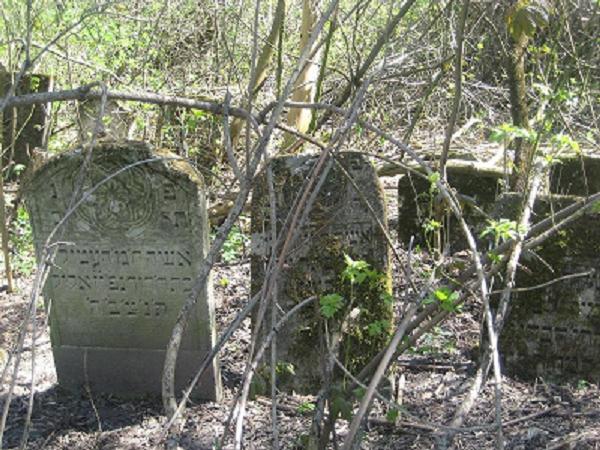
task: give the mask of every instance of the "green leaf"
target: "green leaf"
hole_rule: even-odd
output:
[[[422,226],[424,230],[426,233],[430,233],[440,229],[442,227],[442,223],[433,219],[428,219]]]
[[[550,8],[546,1],[540,0],[520,0],[515,5],[510,8],[506,17],[507,25],[509,32],[516,41],[523,35],[533,37],[538,29],[545,28],[548,24],[549,20]]]
[[[433,184],[437,183],[441,178],[441,176],[439,172],[432,172],[428,177],[429,182]]]
[[[560,150],[564,148],[568,148],[578,154],[581,152],[580,147],[577,141],[571,138],[571,136],[563,133],[559,133],[551,136],[551,143]]]
[[[21,174],[25,169],[25,165],[21,164],[16,164],[13,166],[13,170],[14,172],[17,176]]]
[[[279,374],[288,374],[295,375],[295,368],[293,364],[288,362],[282,361],[276,363],[276,372]]]
[[[311,402],[304,402],[299,405],[298,405],[297,409],[298,413],[302,414],[311,412],[315,410],[315,404]]]
[[[460,312],[462,307],[459,303],[460,297],[458,292],[454,291],[447,287],[442,287],[437,289],[424,300],[424,304],[429,304],[439,302],[441,308],[447,311],[452,312]]]
[[[387,320],[383,319],[381,320],[375,321],[369,324],[368,325],[367,329],[369,336],[376,336],[380,335],[390,328],[391,326],[390,322]]]
[[[350,402],[345,399],[342,395],[334,395],[332,403],[332,413],[335,418],[338,413],[346,420],[351,421],[352,419],[352,406]]]
[[[384,304],[388,306],[393,304],[394,300],[394,297],[388,292],[384,292],[380,295],[380,299],[384,302]]]
[[[503,258],[503,255],[499,255],[491,251],[487,253],[488,256],[493,263],[497,264],[501,262]]]
[[[366,391],[366,389],[362,387],[358,387],[353,390],[353,393],[356,399],[360,400],[365,395]]]
[[[342,279],[348,281],[352,284],[360,284],[366,280],[367,278],[372,279],[377,276],[377,272],[370,269],[370,265],[366,261],[362,260],[353,260],[349,255],[345,254],[344,255],[346,266],[342,273]]]
[[[386,415],[386,419],[390,422],[394,422],[398,419],[399,415],[399,410],[395,408],[393,408],[389,410]]]
[[[227,239],[223,245],[222,258],[227,264],[239,258],[244,248],[248,244],[248,239],[246,235],[244,235],[238,226],[234,226],[231,230],[227,238]]]
[[[430,195],[436,192],[438,188],[437,185],[441,178],[441,176],[439,172],[432,172],[428,177],[428,179],[430,183],[429,191]]]
[[[332,293],[321,297],[320,302],[320,311],[323,316],[328,319],[332,318],[343,306],[344,300],[342,296],[336,293]]]
[[[516,238],[518,232],[524,230],[519,230],[519,227],[515,221],[508,220],[508,219],[503,218],[497,221],[495,220],[488,220],[488,226],[481,232],[480,237],[492,236],[495,242],[497,243],[511,239]]]

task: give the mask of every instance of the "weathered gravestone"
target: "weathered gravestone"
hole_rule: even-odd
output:
[[[284,313],[306,298],[315,295],[319,298],[334,293],[343,297],[344,308],[329,322],[330,330],[335,329],[337,320],[352,309],[360,312],[344,331],[339,358],[354,374],[384,347],[389,337],[392,315],[389,293],[391,287],[388,250],[384,236],[375,219],[363,201],[361,195],[370,203],[375,217],[386,227],[386,215],[383,194],[374,168],[363,156],[356,154],[340,154],[339,161],[360,188],[360,195],[345,176],[339,166],[333,165],[320,190],[305,223],[298,231],[298,237],[288,255],[277,284],[277,301]],[[315,301],[291,319],[277,335],[277,357],[278,389],[301,393],[316,393],[321,385],[321,366],[327,359],[327,350],[323,340],[324,320],[319,311],[319,303]],[[277,233],[281,232],[296,200],[317,159],[314,155],[280,157],[272,161]],[[271,237],[270,204],[267,177],[263,175],[255,186],[252,204],[252,294],[259,292],[265,280],[265,268],[271,253]],[[351,286],[348,281],[343,281],[341,275],[346,266],[345,255],[368,263],[376,275],[362,283]],[[271,318],[267,312],[260,336],[262,340],[270,329]],[[268,379],[268,369],[265,364],[260,372]]]
[[[596,156],[572,155],[572,156],[560,158],[559,162],[552,167],[550,173],[550,191],[557,194],[586,196],[600,191],[600,157]]]
[[[516,287],[521,288],[541,285],[566,275],[594,271],[591,275],[559,281],[546,287],[514,293],[511,312],[501,337],[500,346],[507,372],[525,379],[532,379],[540,375],[548,380],[561,381],[575,381],[582,379],[600,383],[600,212],[590,212],[573,222],[534,250],[535,254],[524,254],[520,262],[522,269],[517,274]],[[545,196],[538,199],[534,208],[536,222],[548,217],[551,213],[571,204],[578,197],[564,196]],[[499,199],[497,216],[515,219],[523,197],[510,192]]]
[[[438,213],[444,209],[443,201],[438,191],[431,188],[430,180],[414,175],[407,174],[398,181],[398,235],[400,241],[408,245],[412,236],[416,237],[414,242],[422,245],[426,243],[433,244],[432,235],[425,230],[425,226],[428,220],[433,219],[440,222],[441,218]],[[447,181],[457,193],[460,201],[465,219],[477,236],[481,228],[486,224],[485,215],[492,211],[496,197],[500,191],[501,171],[490,168],[486,170],[477,169],[468,165],[462,166],[458,165],[454,167],[447,167]],[[449,241],[452,252],[466,248],[464,236],[453,214],[449,214],[450,225],[446,224],[444,232],[449,233]]]
[[[190,290],[208,247],[208,234],[205,193],[202,178],[186,163],[172,159],[138,164],[149,159],[172,154],[154,154],[145,144],[129,143],[107,144],[95,149],[84,184],[84,192],[96,187],[66,223],[56,238],[69,243],[58,247],[56,262],[49,275],[44,294],[47,303],[51,302],[50,315],[51,340],[59,384],[67,388],[78,388],[88,381],[92,391],[128,396],[159,393],[166,346],[179,311]],[[84,156],[80,150],[54,157],[35,172],[27,185],[26,192],[38,258],[48,235],[64,214],[71,199]],[[178,360],[176,386],[181,391],[215,341],[214,310],[209,284],[203,290],[186,330]],[[221,390],[218,363],[214,362],[201,381],[201,386],[195,393],[196,398],[219,400]],[[137,164],[105,181],[107,177],[132,164]]]
[[[8,108],[3,112],[2,129],[3,168],[11,164],[11,170],[16,166],[27,167],[30,161],[31,153],[35,147],[43,147],[47,139],[50,105],[37,104],[23,107]],[[23,76],[15,91],[15,95],[46,92],[52,91],[53,79],[47,75],[31,74]],[[0,71],[0,99],[11,88],[11,73]]]
[[[100,139],[117,141],[122,140],[127,140],[130,134],[130,130],[133,125],[133,115],[122,107],[114,100],[107,100],[104,105],[103,115],[100,121],[98,121],[102,107],[102,101],[99,99],[90,99],[81,103],[79,110],[79,121],[81,136],[83,142],[89,141],[96,131],[96,137]]]

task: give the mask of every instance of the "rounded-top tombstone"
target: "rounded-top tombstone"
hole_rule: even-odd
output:
[[[93,392],[104,392],[124,396],[160,393],[165,350],[180,308],[190,292],[208,248],[208,232],[206,198],[202,178],[191,166],[168,153],[155,153],[146,144],[127,142],[116,144],[105,144],[94,148],[86,170],[82,171],[87,152],[78,149],[53,158],[34,171],[25,184],[26,201],[30,214],[38,259],[46,256],[47,244],[55,244],[56,257],[43,291],[50,314],[51,340],[59,385],[75,390],[88,383]],[[176,374],[176,388],[181,390],[215,343],[214,309],[209,282],[204,287],[188,324],[179,355]],[[221,391],[217,360],[206,372],[195,394],[196,398],[218,400]],[[71,205],[78,206],[51,237]]]

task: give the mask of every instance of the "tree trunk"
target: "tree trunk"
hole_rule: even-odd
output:
[[[251,82],[251,97],[248,101],[250,104],[262,87],[264,82],[269,74],[271,67],[271,63],[274,52],[278,44],[283,26],[285,15],[285,0],[278,0],[273,20],[269,34],[257,60],[254,79]],[[236,148],[245,120],[238,118],[234,118],[231,128],[231,139],[233,148]]]
[[[295,102],[310,102],[314,101],[319,73],[319,62],[321,59],[321,51],[319,50],[307,63],[303,69],[294,86],[291,100]],[[301,31],[300,46],[301,53],[308,44],[309,37],[318,19],[321,4],[321,0],[303,0],[303,7]],[[288,124],[303,133],[307,132],[311,123],[313,110],[306,108],[291,108],[288,113]],[[285,140],[284,147],[285,148],[293,144],[296,138],[292,135],[287,135]]]
[[[527,93],[525,69],[525,55],[529,38],[524,32],[516,39],[509,37],[510,43],[510,50],[507,60],[507,67],[512,119],[514,125],[521,128],[529,129],[529,114],[527,102]],[[521,138],[516,138],[514,145],[515,154],[514,161],[514,166],[510,182],[512,190],[521,191],[526,187],[528,176],[533,159],[535,147],[531,142]]]

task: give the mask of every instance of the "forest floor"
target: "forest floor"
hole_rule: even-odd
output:
[[[418,348],[402,356],[395,364],[395,378],[404,385],[398,398],[405,409],[395,422],[387,421],[385,408],[376,403],[361,447],[365,449],[431,449],[435,441],[434,424],[447,424],[462,400],[477,367],[473,357],[478,340],[480,307],[473,303],[423,338]],[[35,349],[36,377],[34,407],[28,448],[52,450],[65,449],[148,449],[157,447],[165,419],[159,399],[128,401],[93,393],[75,395],[62,391],[57,385],[45,316],[42,310],[38,315],[37,327],[40,332]],[[502,411],[506,449],[600,449],[600,399],[598,386],[583,382],[572,385],[556,385],[539,380],[530,384],[504,376],[503,382]],[[192,404],[186,411],[185,427],[180,444],[186,450],[214,449],[224,428],[232,402],[240,386],[250,338],[249,319],[226,345],[220,357],[225,399],[219,403]],[[220,264],[213,273],[217,306],[218,333],[223,331],[248,300],[250,275],[248,260],[243,253],[232,264]],[[458,435],[455,442],[456,449],[490,449],[495,447],[495,431],[488,425],[494,422],[494,388],[489,382],[464,426],[469,428]],[[13,348],[26,309],[33,276],[16,278],[17,289],[15,294],[0,293],[0,350]],[[2,448],[18,448],[28,403],[32,356],[30,344],[24,349]],[[279,400],[279,432],[281,449],[298,448],[299,437],[309,429],[311,417],[302,406],[312,399],[306,397],[282,396]],[[271,449],[270,399],[259,397],[249,402],[245,424],[245,449]],[[335,432],[341,442],[347,431],[348,423],[340,418]],[[385,187],[390,199],[395,197],[395,180],[387,179]],[[401,294],[403,286],[395,286],[396,292]],[[0,364],[5,357],[7,353],[0,353]],[[5,393],[6,386],[0,386],[0,393]],[[395,279],[401,279],[397,269]]]

